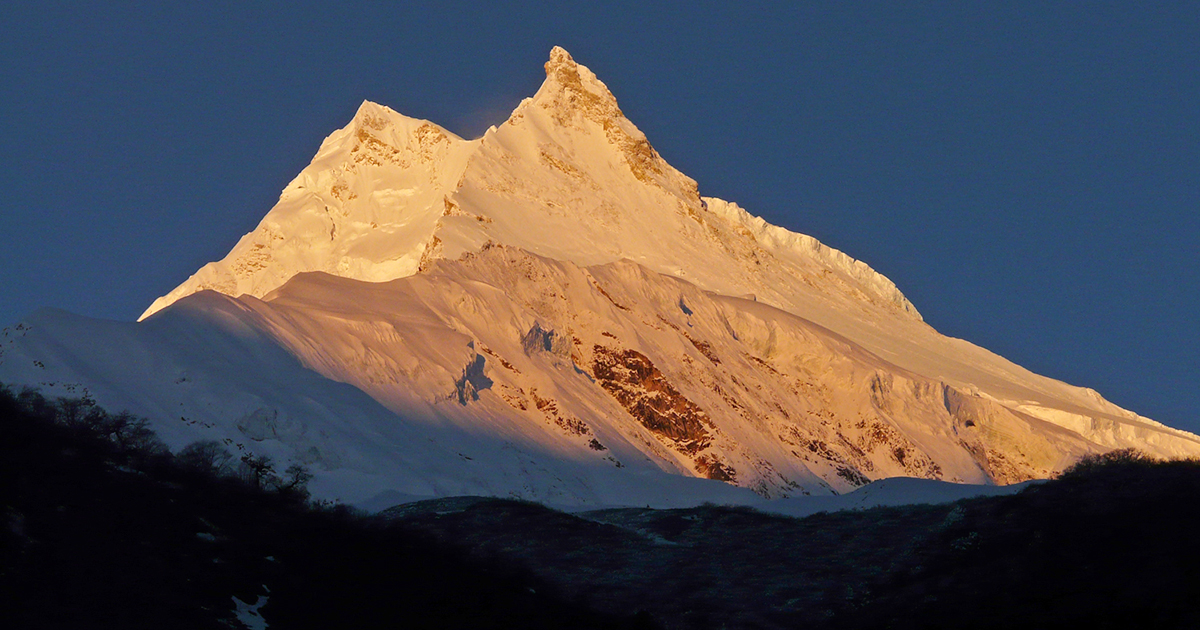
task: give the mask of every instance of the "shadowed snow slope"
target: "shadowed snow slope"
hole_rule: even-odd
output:
[[[9,332],[0,357],[0,382],[40,385],[54,393],[87,392],[103,404],[149,416],[172,446],[208,438],[316,468],[316,494],[359,502],[387,496],[512,495],[561,505],[680,504],[848,492],[873,480],[897,476],[1000,485],[1051,475],[1084,454],[1131,446],[1162,456],[1200,455],[1200,439],[1118,408],[1094,392],[1036,375],[967,342],[942,336],[928,326],[894,285],[868,266],[801,234],[770,225],[730,202],[700,196],[696,183],[664,162],[592,72],[555,47],[540,90],[479,140],[466,141],[435,125],[365,102],[348,126],[332,134],[259,225],[222,260],[208,265],[150,306],[138,324],[101,322],[45,310]]]

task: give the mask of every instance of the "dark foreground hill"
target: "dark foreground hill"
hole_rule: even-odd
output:
[[[514,565],[482,561],[413,528],[357,515],[343,507],[309,505],[300,488],[277,483],[269,489],[261,476],[220,474],[169,455],[137,419],[110,415],[80,400],[48,402],[28,392],[18,397],[0,387],[0,629],[95,628],[242,628],[234,610],[265,602],[256,614],[242,613],[250,627],[265,619],[270,628],[645,628],[646,616],[597,614],[557,596],[552,586]]]
[[[452,499],[395,507],[387,513],[396,520],[471,547],[477,556],[527,565],[574,597],[602,610],[646,609],[671,628],[823,628],[1200,627],[1200,548],[1193,537],[1200,523],[1200,464],[1193,462],[1154,463],[1127,450],[1083,462],[1057,480],[1034,486],[1017,495],[961,501],[951,505],[885,508],[790,519],[745,509],[709,506],[682,510],[611,510],[570,516],[528,503],[490,499]]]
[[[789,518],[715,505],[683,510],[618,509],[571,515],[520,501],[463,497],[398,506],[376,518],[304,501],[302,478],[220,474],[156,447],[153,436],[133,431],[90,406],[0,395],[0,507],[0,626],[16,628],[242,627],[234,612],[242,601],[242,619],[281,628],[439,627],[444,628],[529,627],[804,628],[1200,627],[1200,550],[1192,536],[1200,523],[1200,463],[1155,463],[1127,450],[1087,460],[1059,478],[1012,495],[933,506],[912,506]],[[244,612],[246,605],[265,601],[257,618]]]

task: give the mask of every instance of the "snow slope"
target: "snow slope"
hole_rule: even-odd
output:
[[[314,467],[318,495],[371,504],[375,496],[513,495],[559,505],[688,505],[704,500],[745,503],[755,495],[766,498],[847,492],[874,479],[902,476],[981,484],[1013,482],[1050,475],[1079,456],[1117,446],[1134,446],[1167,456],[1199,451],[1195,438],[1150,426],[1125,425],[1103,445],[1078,433],[898,367],[832,331],[767,304],[710,292],[629,261],[584,267],[504,246],[490,246],[459,259],[434,261],[422,274],[375,284],[318,273],[300,274],[262,299],[201,291],[138,323],[100,322],[50,310],[38,314],[11,335],[0,356],[0,380],[88,395],[114,409],[126,408],[156,420],[155,428],[175,448],[197,439],[218,439],[236,448]]]
[[[979,347],[934,332],[888,278],[813,239],[766,223],[730,202],[700,196],[697,183],[665,163],[592,72],[555,47],[541,88],[504,122],[473,141],[367,102],[346,127],[332,134],[255,230],[241,239],[224,259],[209,264],[150,306],[137,325],[100,322],[51,311],[37,314],[7,336],[0,359],[0,382],[38,384],[55,392],[87,391],[104,405],[149,416],[174,447],[203,437],[315,467],[317,494],[361,502],[386,496],[513,495],[561,505],[680,504],[703,499],[733,501],[846,492],[875,479],[902,476],[970,483],[1009,483],[1051,475],[1081,455],[1130,445],[1163,456],[1200,456],[1200,439],[1112,405],[1094,392],[1033,374]]]

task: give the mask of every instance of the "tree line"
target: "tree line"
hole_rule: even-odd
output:
[[[308,467],[298,463],[291,464],[280,473],[270,455],[249,453],[236,457],[221,442],[214,440],[197,440],[173,453],[164,441],[151,429],[149,420],[126,411],[112,413],[99,406],[92,397],[62,397],[48,398],[35,388],[25,387],[16,392],[0,383],[0,399],[5,405],[44,422],[58,426],[77,438],[95,438],[110,446],[111,454],[126,467],[145,472],[160,470],[166,466],[175,466],[197,474],[240,480],[256,489],[272,491],[302,501],[311,498],[307,486],[314,476]]]

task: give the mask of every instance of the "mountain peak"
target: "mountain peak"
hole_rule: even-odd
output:
[[[507,122],[479,140],[465,141],[430,121],[408,117],[383,105],[363,100],[351,122],[325,139],[313,160],[284,190],[279,201],[254,231],[243,237],[224,259],[210,263],[147,309],[141,320],[181,298],[206,288],[230,295],[264,296],[298,273],[317,271],[372,282],[386,281],[418,273],[431,258],[456,257],[491,240],[587,265],[628,258],[726,295],[756,294],[765,302],[794,312],[804,304],[848,301],[858,308],[869,302],[920,319],[892,283],[862,263],[806,237],[772,226],[729,203],[700,197],[697,183],[668,164],[620,109],[606,85],[561,47],[553,48],[545,65],[547,78],[534,97],[521,102]],[[812,296],[798,288],[797,280],[817,289]],[[663,248],[664,236],[674,244]]]
[[[550,75],[552,66],[567,65],[574,66],[578,65],[574,61],[570,53],[561,47],[556,45],[550,52],[550,57],[546,65],[547,74]]]
[[[561,114],[555,118],[565,118],[577,112],[594,121],[599,122],[623,117],[615,98],[604,83],[587,67],[577,63],[565,49],[556,46],[551,50],[549,59],[544,66],[547,79],[533,100],[543,107]]]

